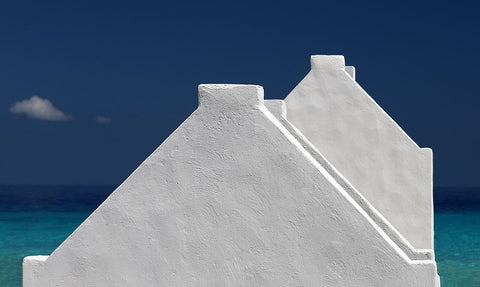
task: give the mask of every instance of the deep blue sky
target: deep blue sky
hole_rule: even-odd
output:
[[[308,71],[310,54],[344,54],[348,63],[357,67],[357,80],[420,146],[428,146],[434,149],[435,184],[446,186],[480,186],[477,164],[480,160],[479,109],[480,32],[479,7],[474,1],[354,1],[350,3],[339,1],[274,1],[261,3],[256,1],[196,1],[191,3],[179,1],[20,1],[1,1],[0,15],[0,183],[39,184],[120,184],[197,106],[197,85],[201,83],[250,83],[264,86],[266,98],[284,98]],[[34,95],[49,99],[57,108],[75,117],[73,121],[55,122],[34,120],[12,115],[8,109],[16,102],[29,98]],[[113,121],[109,124],[98,124],[92,119],[98,115],[109,116]]]

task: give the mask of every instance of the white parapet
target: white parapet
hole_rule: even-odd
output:
[[[332,175],[276,117],[284,115],[281,104],[272,106],[273,115],[265,106],[262,87],[249,85],[200,85],[199,90],[199,108],[184,122],[41,264],[24,264],[24,276],[35,273],[34,280],[25,281],[24,287],[167,286],[436,286],[436,263],[432,260],[411,260],[390,238]]]
[[[345,70],[350,77],[354,80],[356,79],[356,70],[354,66],[345,66]]]
[[[23,259],[23,286],[37,286],[37,282],[39,281],[39,274],[41,271],[41,269],[46,260],[47,260],[48,256],[28,256]]]
[[[286,98],[288,119],[325,157],[416,249],[428,249],[433,251],[432,151],[427,148],[419,148],[397,124],[388,115],[355,81],[355,73],[353,68],[345,67],[344,56],[311,56],[311,70]]]

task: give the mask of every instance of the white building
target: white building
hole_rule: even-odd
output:
[[[301,94],[294,91],[287,97],[286,105],[281,101],[264,101],[262,87],[250,85],[199,85],[199,108],[176,129],[50,256],[32,256],[24,259],[24,287],[79,286],[343,286],[439,286],[432,245],[417,247],[400,228],[408,225],[395,225],[401,215],[390,217],[383,213],[380,190],[365,191],[347,176],[343,166],[336,166],[342,159],[330,159],[323,145],[321,126],[305,126],[301,119],[284,113],[301,109],[300,101],[293,99]],[[423,215],[432,210],[431,202],[411,207],[414,213]],[[430,225],[423,225],[421,240],[430,232]],[[424,217],[403,219],[408,222],[417,220],[421,226]],[[386,192],[386,200],[394,204],[393,197]],[[349,149],[348,154],[355,156]]]
[[[355,81],[353,77],[347,73],[343,56],[312,56],[311,61],[312,69],[285,99],[289,119],[322,153],[395,227],[415,248],[433,250],[433,198],[432,175],[432,150],[427,148],[420,148],[408,136]]]

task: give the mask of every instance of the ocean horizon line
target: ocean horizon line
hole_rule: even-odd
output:
[[[118,187],[122,183],[57,183],[0,183],[0,187],[6,187],[10,186],[19,187],[114,187]],[[480,186],[473,186],[451,185],[434,185],[432,189],[464,189],[462,190],[469,189],[476,189],[480,190]]]

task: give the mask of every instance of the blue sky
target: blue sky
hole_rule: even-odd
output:
[[[480,21],[478,15],[479,4],[473,1],[369,1],[274,1],[266,2],[248,1],[130,1],[19,1],[0,2],[0,183],[37,184],[120,184],[197,106],[197,85],[201,83],[250,83],[264,86],[266,98],[284,98],[309,70],[310,54],[344,54],[348,63],[357,67],[357,80],[419,145],[434,148],[434,184],[446,186],[480,186],[477,165],[480,159],[479,113],[480,99],[477,87],[480,63]],[[47,99],[57,113],[54,121],[41,114],[32,119],[25,116],[25,105],[12,109],[15,103],[30,99],[36,94],[41,100]],[[43,107],[49,103],[37,101]]]

